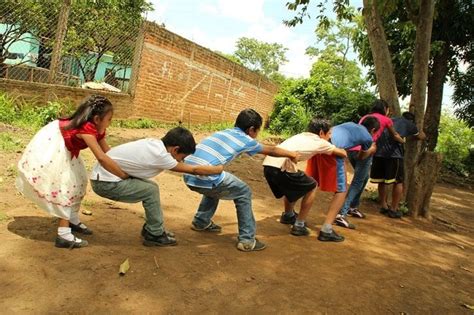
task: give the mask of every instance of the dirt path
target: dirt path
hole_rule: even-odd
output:
[[[339,230],[347,239],[339,244],[321,243],[315,239],[331,195],[319,192],[308,222],[313,234],[308,237],[299,238],[289,235],[289,227],[277,222],[281,209],[280,201],[274,199],[263,178],[260,158],[239,158],[226,169],[245,180],[252,188],[259,238],[269,246],[264,252],[242,253],[235,249],[237,227],[233,202],[221,201],[215,220],[224,227],[220,235],[201,234],[190,230],[189,225],[200,198],[185,186],[180,175],[166,172],[155,179],[159,182],[167,229],[176,232],[179,245],[172,248],[149,248],[142,246],[139,235],[143,220],[142,206],[109,202],[89,191],[84,205],[93,212],[93,216],[84,216],[82,220],[96,232],[89,238],[90,246],[79,250],[62,250],[52,247],[56,229],[54,220],[17,194],[14,188],[14,165],[20,153],[2,153],[0,172],[0,308],[3,313],[148,313],[171,314],[194,313],[308,313],[437,314],[473,314],[461,304],[474,305],[474,231],[473,192],[447,186],[437,186],[433,199],[433,223],[407,219],[391,220],[378,214],[375,203],[364,200],[363,207],[368,214],[368,219],[355,221],[357,230]],[[163,136],[163,130],[132,130],[116,129],[110,142],[117,143],[145,136]],[[118,267],[128,257],[132,269],[124,276],[118,276]],[[88,151],[83,155],[88,165],[93,161]]]

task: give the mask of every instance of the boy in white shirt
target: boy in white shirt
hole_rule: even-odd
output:
[[[159,187],[154,181],[150,180],[164,170],[201,175],[207,175],[220,174],[223,170],[223,166],[189,165],[182,162],[185,157],[195,152],[196,143],[192,135],[186,128],[177,127],[170,130],[161,140],[151,138],[143,139],[123,144],[113,148],[107,152],[108,156],[114,160],[130,177],[124,180],[105,170],[98,162],[94,167],[90,177],[92,189],[99,195],[112,200],[130,203],[142,202],[145,210],[145,223],[142,230],[143,242],[144,246],[171,246],[177,243],[173,234],[165,231],[160,200]]]
[[[267,156],[263,162],[265,177],[274,195],[278,199],[283,197],[285,211],[281,214],[280,223],[285,224],[292,224],[291,234],[297,236],[304,236],[309,235],[309,231],[306,227],[305,222],[307,216],[312,206],[316,193],[317,183],[314,179],[298,169],[297,165],[289,159]],[[305,161],[317,154],[322,154],[333,155],[341,157],[348,157],[345,150],[337,148],[329,142],[331,135],[331,124],[326,120],[314,118],[308,126],[308,131],[293,136],[281,143],[278,147],[291,151],[297,151],[300,155],[299,161]],[[300,211],[299,214],[295,213],[294,208],[296,201],[302,198]]]

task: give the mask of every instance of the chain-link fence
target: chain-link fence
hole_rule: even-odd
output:
[[[143,14],[149,9],[146,1],[137,0],[0,0],[0,78],[65,85],[76,87],[85,87],[128,92],[132,69],[132,63]]]

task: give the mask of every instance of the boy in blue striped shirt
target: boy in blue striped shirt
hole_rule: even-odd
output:
[[[204,176],[184,175],[184,181],[190,189],[203,195],[202,199],[192,222],[192,229],[197,231],[220,232],[222,228],[212,221],[220,199],[227,200],[233,200],[236,206],[239,232],[237,248],[242,251],[255,251],[264,249],[266,245],[255,238],[256,224],[252,209],[251,191],[248,185],[234,175],[223,171],[220,175]],[[278,157],[286,157],[296,162],[300,154],[274,146],[262,145],[255,140],[262,125],[262,118],[254,109],[245,109],[239,113],[233,128],[217,132],[206,138],[196,146],[196,152],[185,159],[186,163],[193,165],[226,165],[242,153],[253,155],[258,153]]]

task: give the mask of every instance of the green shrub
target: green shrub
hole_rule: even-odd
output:
[[[113,120],[112,122],[112,126],[117,127],[133,129],[147,129],[164,127],[167,125],[151,119],[145,118],[140,118],[138,119],[123,119]]]
[[[473,157],[474,153],[472,147],[474,143],[474,133],[473,129],[468,127],[466,123],[453,117],[448,114],[443,114],[441,118],[438,141],[436,151],[443,154],[443,166],[450,170],[462,175],[467,176],[472,172],[474,167],[473,162],[474,158]]]

